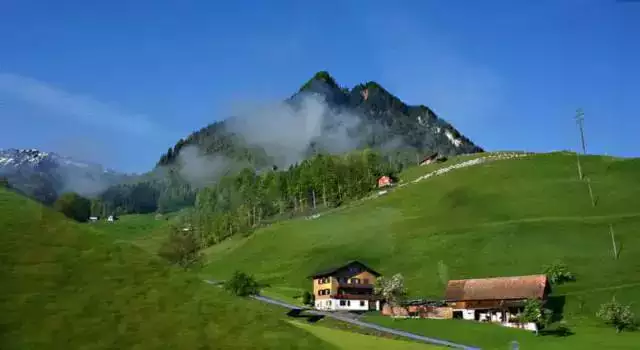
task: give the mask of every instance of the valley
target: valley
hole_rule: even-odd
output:
[[[502,348],[512,340],[517,340],[528,348],[565,348],[570,347],[628,349],[639,340],[637,332],[617,334],[594,317],[598,307],[613,296],[640,311],[634,302],[640,292],[639,265],[635,258],[640,242],[636,231],[640,224],[640,190],[634,181],[640,173],[639,160],[597,156],[582,157],[583,169],[591,181],[597,202],[593,207],[585,183],[577,178],[574,153],[557,152],[482,163],[414,182],[421,177],[447,165],[436,164],[408,169],[400,175],[403,183],[383,196],[355,201],[312,220],[297,219],[275,223],[246,237],[233,237],[204,250],[205,264],[197,273],[203,278],[226,279],[235,270],[247,271],[269,286],[263,294],[288,302],[299,303],[299,296],[310,287],[309,274],[324,267],[355,259],[363,261],[387,275],[403,273],[411,297],[441,298],[444,288],[439,265],[445,265],[447,279],[535,274],[541,272],[544,265],[560,259],[577,275],[576,281],[553,288],[552,297],[559,302],[556,326],[566,326],[573,334],[565,336],[544,335],[538,336],[522,331],[458,320],[394,320],[373,314],[364,316],[364,320],[425,335],[489,349]],[[152,253],[157,249],[157,236],[145,228],[147,233],[137,237],[130,236],[130,241]],[[620,249],[618,259],[613,259],[609,226],[613,226]],[[452,158],[449,165],[466,161],[468,157]],[[146,215],[148,225],[156,219]],[[136,219],[142,225],[145,215]],[[114,224],[108,230],[119,231]]]

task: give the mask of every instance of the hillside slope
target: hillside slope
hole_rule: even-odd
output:
[[[484,277],[541,273],[543,265],[562,259],[577,276],[577,281],[554,288],[554,294],[563,300],[563,318],[572,327],[583,327],[584,334],[616,334],[612,329],[600,328],[594,315],[599,305],[614,296],[634,307],[640,314],[640,237],[638,230],[640,226],[640,159],[620,159],[592,156],[582,158],[584,172],[590,177],[597,202],[596,208],[592,206],[586,185],[577,179],[575,154],[553,153],[485,163],[453,171],[396,189],[388,194],[312,220],[299,220],[282,223],[260,230],[248,238],[231,240],[209,249],[207,273],[222,279],[238,268],[254,273],[273,285],[309,289],[306,276],[319,269],[352,259],[360,259],[385,274],[402,273],[412,296],[442,297],[444,288],[443,279]],[[625,334],[605,341],[608,348],[624,348],[632,338],[640,341],[637,334]],[[618,260],[613,260],[609,224],[613,225],[621,252]],[[429,171],[429,166],[409,171],[416,176]],[[570,344],[560,342],[559,349]],[[566,339],[580,339],[578,335]]]
[[[2,349],[213,349],[320,349],[333,347],[283,320],[283,310],[267,307],[256,302],[233,297],[216,288],[209,287],[188,273],[167,268],[165,263],[128,244],[115,245],[88,227],[67,221],[59,214],[14,193],[0,189],[0,314],[0,344]]]

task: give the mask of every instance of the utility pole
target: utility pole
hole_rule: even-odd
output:
[[[586,155],[586,147],[585,143],[583,126],[584,120],[584,113],[583,111],[580,107],[576,112],[576,116],[575,118],[580,132],[581,142],[582,149],[584,154]]]
[[[610,232],[612,241],[613,251],[614,259],[617,260],[618,258],[618,252],[613,227],[610,223],[609,228]]]
[[[313,204],[313,208],[315,212],[316,209],[316,201],[315,190],[312,189],[312,194]]]
[[[580,132],[582,149],[584,154],[586,154],[586,148],[584,138],[583,128],[584,114],[581,108],[579,108],[576,112],[575,120]],[[584,178],[581,166],[579,152],[576,152],[577,160],[577,165],[579,177],[580,181]]]

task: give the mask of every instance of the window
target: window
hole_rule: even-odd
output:
[[[345,306],[346,305],[346,301],[344,300],[340,300],[340,306]]]
[[[369,284],[369,280],[367,279],[363,279],[363,284]]]
[[[363,300],[360,301],[360,306],[363,307],[365,306],[365,301]]]
[[[356,284],[360,284],[360,279],[358,278],[352,278],[351,281],[351,283]]]

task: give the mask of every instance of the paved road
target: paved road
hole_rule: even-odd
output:
[[[431,344],[444,346],[468,350],[480,350],[480,348],[459,344],[439,339],[424,336],[399,330],[381,326],[376,324],[361,321],[329,312],[325,312],[301,307],[263,296],[251,296],[256,300],[294,310],[304,310],[308,313],[314,315],[319,315],[335,319],[362,327],[376,330],[382,332],[408,338],[419,341]],[[205,283],[213,285],[220,285],[222,281],[208,280],[203,280]]]

